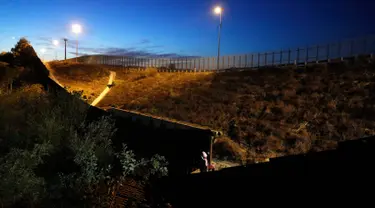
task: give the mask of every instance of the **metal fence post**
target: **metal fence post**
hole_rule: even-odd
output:
[[[280,54],[280,60],[279,64],[282,65],[282,64],[283,58],[282,60],[283,56],[282,58],[283,52],[281,49]]]
[[[233,56],[233,60],[232,67],[234,67],[235,69],[236,65],[236,58],[237,57]]]
[[[228,56],[228,68],[230,68],[230,56]]]
[[[288,53],[288,65],[290,65],[291,57],[291,50],[289,48]]]
[[[255,67],[254,66],[253,61],[254,63],[254,54],[251,54],[251,68]]]
[[[295,61],[295,65],[298,65],[299,59],[299,53],[300,49],[298,47],[297,50],[297,56]]]
[[[274,52],[272,52],[272,66],[274,66]]]
[[[265,53],[265,57],[264,62],[265,66],[267,66],[267,53]]]
[[[239,67],[242,68],[241,61],[241,56],[239,56]]]
[[[207,57],[206,60],[207,58],[207,70],[210,70],[210,63],[211,57]]]
[[[247,58],[247,54],[245,54],[245,68],[247,68],[247,60],[248,62]]]
[[[260,65],[260,53],[258,53],[258,65],[257,63],[259,69]]]

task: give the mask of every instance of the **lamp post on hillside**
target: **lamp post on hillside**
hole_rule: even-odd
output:
[[[218,48],[217,63],[217,70],[219,70],[220,56],[220,40],[221,36],[222,20],[222,13],[223,9],[219,6],[216,6],[214,10],[215,14],[218,14],[220,17],[219,29],[218,34]]]
[[[81,33],[82,27],[81,29],[81,25],[77,24],[73,24],[72,27],[72,32],[76,34],[76,62],[78,62],[78,34]]]
[[[66,60],[66,48],[68,39],[66,38],[63,39],[65,44],[65,48],[64,51],[65,49],[64,54],[64,60]]]
[[[55,47],[55,60],[57,60],[57,48],[59,44],[59,41],[57,40],[53,40],[53,44]]]

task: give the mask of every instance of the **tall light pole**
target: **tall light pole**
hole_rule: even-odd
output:
[[[82,30],[81,25],[77,24],[73,24],[72,27],[72,32],[76,34],[76,61],[78,64],[78,34],[81,33]]]
[[[64,40],[65,44],[65,53],[64,60],[66,60],[66,44],[68,40],[67,38],[62,39]]]
[[[222,20],[222,10],[223,10],[220,6],[216,6],[214,10],[215,14],[221,15],[220,16],[219,30],[218,33],[218,48],[217,63],[217,70],[219,70],[220,56],[220,40],[221,36]]]
[[[59,44],[59,41],[57,40],[53,40],[53,44],[55,47],[55,60],[57,60],[57,48]]]

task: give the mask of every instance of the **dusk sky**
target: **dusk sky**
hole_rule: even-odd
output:
[[[353,38],[375,33],[375,28],[373,22],[375,18],[375,1],[367,0],[324,0],[223,0],[219,1],[211,0],[0,0],[0,50],[10,50],[20,37],[26,37],[38,53],[43,48],[47,49],[45,59],[53,59],[55,55],[51,39],[59,39],[61,44],[58,50],[58,58],[63,59],[62,37],[67,37],[70,41],[68,49],[68,57],[73,57],[75,37],[71,31],[71,23],[78,23],[82,25],[83,33],[78,36],[80,52],[86,54],[102,53],[113,54],[136,54],[140,52],[152,54],[172,54],[202,56],[216,56],[217,50],[217,37],[219,18],[212,11],[215,5],[220,5],[224,8],[221,49],[222,55],[229,55],[276,50],[321,43],[325,43],[347,38]]]

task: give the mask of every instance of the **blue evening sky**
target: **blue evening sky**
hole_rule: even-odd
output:
[[[215,5],[220,5],[224,8],[221,53],[225,55],[259,52],[326,42],[336,41],[343,38],[352,38],[369,34],[375,34],[373,23],[375,19],[375,1],[368,0],[272,0],[123,0],[0,0],[0,50],[9,50],[17,41],[18,37],[27,37],[38,53],[43,47],[47,50],[45,59],[51,59],[56,55],[51,43],[52,39],[59,39],[66,37],[71,40],[68,49],[68,57],[73,57],[75,36],[70,32],[71,23],[81,23],[84,32],[78,36],[80,52],[88,54],[110,52],[146,52],[152,54],[175,54],[201,56],[215,56],[217,52],[217,37],[219,18],[211,11]],[[61,45],[57,52],[59,58],[63,58],[63,51]]]

